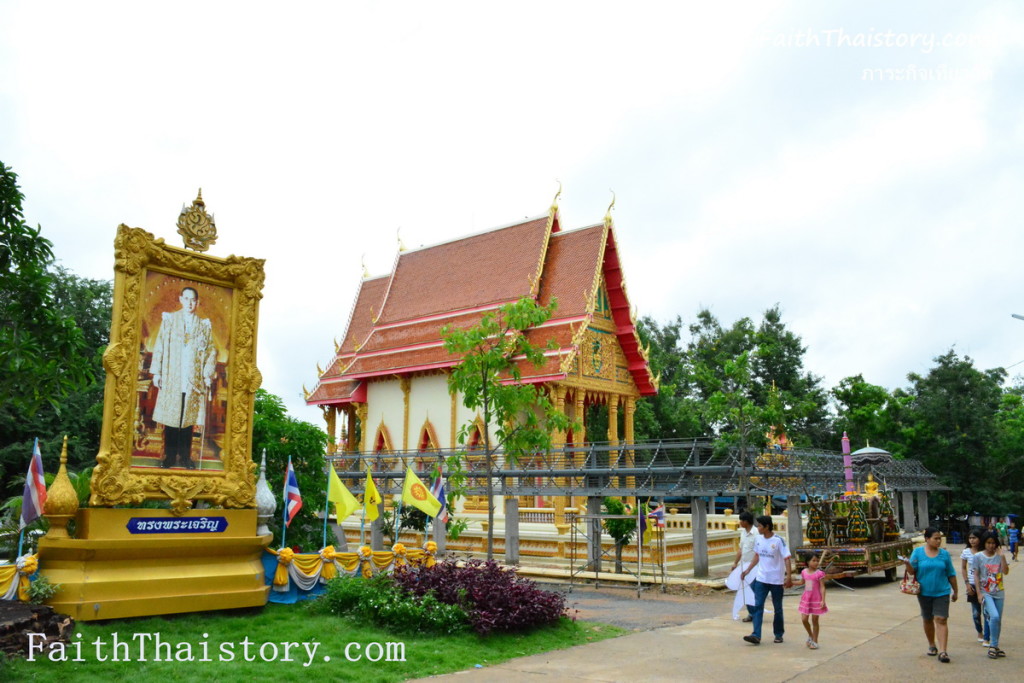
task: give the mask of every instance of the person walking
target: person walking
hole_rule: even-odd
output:
[[[792,583],[804,585],[804,590],[798,607],[804,627],[808,634],[807,647],[811,649],[819,649],[819,635],[820,631],[819,620],[820,615],[826,614],[828,610],[825,598],[826,592],[825,580],[827,575],[820,568],[820,555],[814,551],[807,559],[807,567],[801,571],[800,578]]]
[[[738,566],[741,572],[747,569],[753,561],[754,555],[754,546],[759,535],[754,528],[754,518],[751,512],[745,510],[739,514],[739,548],[732,568],[734,572]],[[748,614],[741,620],[747,623],[752,622],[755,599],[752,588],[741,580],[733,606],[733,619],[738,621],[740,611],[745,604]]]
[[[1012,517],[1009,523],[1008,534],[1011,554],[1014,562],[1017,562],[1018,546],[1020,538],[1019,530],[1016,526],[1015,520]]]
[[[982,538],[984,549],[973,557],[975,590],[982,599],[983,608],[988,620],[990,633],[988,657],[994,659],[1007,656],[999,647],[1001,625],[1004,603],[1004,585],[1003,578],[1010,570],[1000,542],[999,534],[989,533]]]
[[[771,593],[774,615],[773,621],[774,643],[784,643],[783,590],[792,586],[791,553],[781,538],[773,532],[773,521],[770,516],[764,515],[755,518],[760,538],[755,541],[755,554],[750,567],[743,571],[740,578],[745,579],[746,575],[756,569],[757,573],[753,586],[755,605],[752,617],[753,631],[750,635],[744,636],[743,640],[755,645],[760,645],[765,603]]]
[[[972,611],[972,617],[977,633],[978,642],[987,647],[989,646],[989,627],[987,617],[984,616],[980,597],[975,590],[974,579],[974,567],[973,560],[974,556],[982,551],[983,547],[981,541],[982,536],[986,533],[981,527],[974,527],[968,532],[967,543],[961,554],[961,568],[966,588],[967,599]]]
[[[958,587],[955,570],[949,553],[941,547],[943,537],[940,531],[933,527],[927,527],[923,533],[926,545],[915,548],[910,558],[904,560],[908,572],[914,575],[920,586],[920,592],[917,596],[922,618],[924,631],[929,645],[928,656],[938,656],[939,662],[950,663],[950,658],[947,652],[948,640],[948,618],[950,601],[956,602],[958,595]]]

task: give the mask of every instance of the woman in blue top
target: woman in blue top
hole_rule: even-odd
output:
[[[908,572],[914,574],[921,587],[918,597],[925,634],[929,644],[928,656],[938,656],[940,662],[947,663],[951,660],[946,651],[948,639],[948,619],[950,599],[955,602],[958,596],[958,587],[955,570],[949,553],[941,548],[942,534],[937,528],[929,527],[924,530],[925,545],[914,550],[906,564]]]

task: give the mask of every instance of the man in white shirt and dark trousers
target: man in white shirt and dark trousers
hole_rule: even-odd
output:
[[[756,578],[752,586],[755,598],[755,604],[753,614],[753,633],[743,638],[746,642],[760,645],[765,602],[771,593],[774,613],[773,628],[776,643],[782,643],[784,634],[783,601],[783,593],[786,588],[792,588],[790,551],[781,538],[773,532],[773,522],[771,516],[765,515],[757,517],[756,521],[761,537],[756,540],[754,550],[755,554],[751,566],[741,574],[741,581],[749,572],[757,570]]]
[[[755,554],[754,549],[756,540],[760,537],[754,527],[754,516],[748,511],[744,511],[739,514],[740,539],[738,552],[732,568],[734,570],[739,566],[741,572],[746,571],[753,561]],[[747,610],[747,614],[741,621],[748,623],[753,621],[752,615],[754,610],[754,595],[751,587],[741,581],[733,607],[733,619],[738,621],[741,608],[745,603]]]

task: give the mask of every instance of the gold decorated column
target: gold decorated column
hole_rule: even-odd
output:
[[[608,400],[608,422],[607,437],[610,449],[609,454],[609,465],[614,464],[616,468],[619,466],[618,457],[618,453],[616,452],[612,461],[612,449],[619,445],[618,434],[618,410],[619,396],[616,394],[611,394]],[[614,484],[617,487],[621,486],[620,480],[616,476]]]
[[[368,404],[364,403],[355,403],[355,413],[360,429],[360,441],[358,450],[364,453],[368,451],[367,441],[369,437],[369,431],[367,422],[368,412]]]
[[[634,431],[635,397],[629,395],[625,400],[624,433],[625,443],[631,446],[634,444]],[[631,447],[626,453],[626,467],[631,468],[635,466],[635,452]],[[631,475],[627,477],[627,487],[632,488],[636,486],[636,477]],[[635,505],[635,496],[629,496],[628,501],[631,505]]]
[[[552,451],[557,453],[551,458],[551,465],[556,468],[564,467],[565,458],[566,434],[563,430],[556,430],[552,435]],[[562,533],[568,530],[565,518],[565,498],[561,496],[553,496],[554,521],[556,528]],[[561,414],[565,414],[566,387],[557,384],[554,388],[554,402],[556,411]],[[555,479],[559,485],[564,486],[565,482],[564,478]]]
[[[579,423],[579,427],[578,434],[575,435],[575,445],[579,445],[579,450],[575,451],[572,464],[574,468],[578,468],[582,466],[585,456],[586,431],[585,414],[585,403],[588,393],[582,389],[577,391],[576,398],[576,418]],[[576,504],[581,504],[581,498]],[[585,505],[585,500],[582,504]]]
[[[334,405],[321,405],[321,409],[326,423],[327,433],[329,437],[328,447],[328,454],[332,455],[336,453],[337,449],[336,426],[337,409]]]
[[[402,451],[409,451],[409,433],[410,409],[411,377],[407,376],[403,376],[398,379],[403,396],[403,424]]]

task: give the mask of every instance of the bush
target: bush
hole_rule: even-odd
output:
[[[369,623],[384,627],[399,633],[430,633],[449,634],[465,630],[468,623],[467,615],[459,605],[441,603],[431,595],[416,595],[403,590],[388,575],[380,575],[371,579],[364,579],[357,577],[339,577],[328,581],[325,595],[318,602],[317,608],[334,614],[352,616]]]
[[[419,596],[432,595],[440,603],[458,606],[464,610],[474,631],[481,635],[497,632],[511,632],[528,630],[557,621],[566,613],[564,596],[542,590],[532,581],[519,577],[512,571],[505,570],[493,561],[470,560],[461,567],[451,560],[440,563],[429,569],[415,569],[403,567],[396,570],[393,576],[394,583],[408,593]]]

